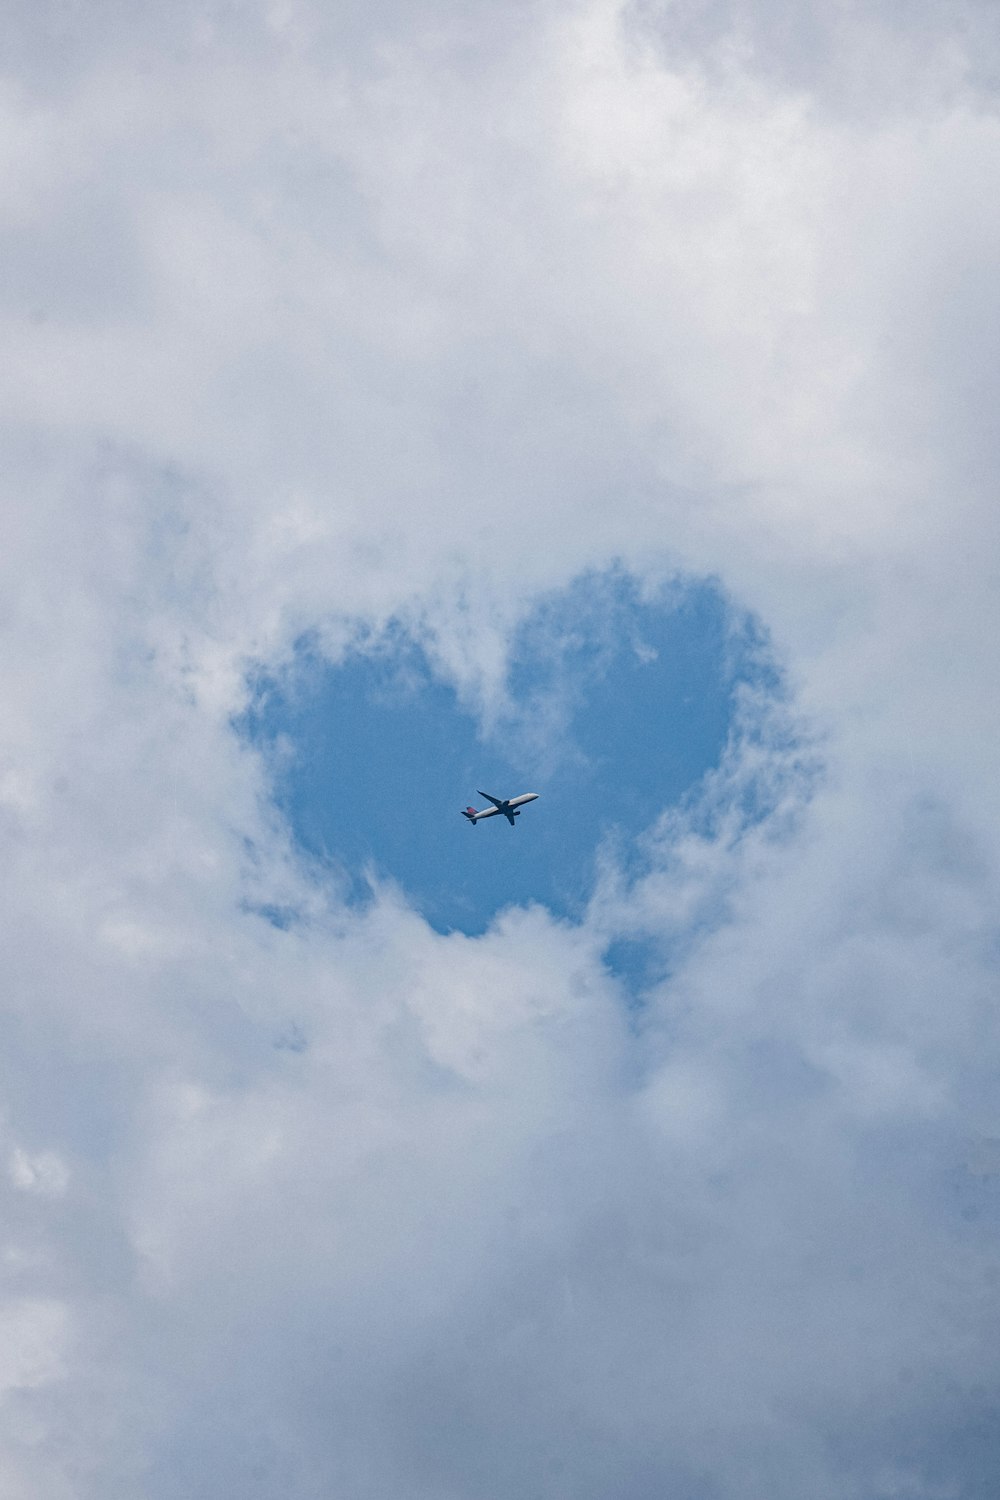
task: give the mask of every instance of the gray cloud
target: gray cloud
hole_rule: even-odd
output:
[[[949,4],[916,3],[903,12],[889,4],[856,4],[846,0],[824,7],[795,5],[791,0],[774,0],[763,6],[741,0],[635,0],[625,13],[642,37],[656,40],[667,61],[724,71],[748,67],[770,85],[802,91],[814,105],[868,125],[898,115],[926,114],[930,110],[968,100],[995,110],[1000,78],[1000,62],[994,14],[987,0],[953,0]]]
[[[582,1496],[964,1500],[996,1491],[998,1252],[987,1143],[996,1141],[997,862],[995,593],[996,23],[989,8],[590,6],[329,8],[292,3],[243,7],[9,7],[3,111],[4,412],[0,818],[4,847],[0,1488],[14,1500],[218,1496]],[[709,574],[771,629],[813,757],[804,775],[781,732],[751,737],[692,816],[661,821],[641,880],[614,869],[578,930],[537,911],[510,913],[480,940],[434,935],[391,890],[354,915],[293,855],[261,765],[233,729],[255,661],[278,667],[305,629],[334,657],[352,633],[401,618],[433,639],[436,661],[486,713],[498,702],[509,636],[538,592],[618,560],[645,578]],[[631,1013],[599,955],[616,934],[675,944],[671,974]],[[774,792],[774,815],[750,827],[733,811],[753,776]],[[253,913],[270,902],[295,915],[283,931]]]

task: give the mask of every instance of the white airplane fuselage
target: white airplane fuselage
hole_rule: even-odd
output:
[[[483,791],[478,794],[486,797],[493,805],[480,811],[470,807],[463,810],[463,815],[473,826],[479,821],[499,814],[505,816],[510,824],[514,827],[514,818],[520,815],[521,808],[526,804],[538,799],[539,793],[525,793],[509,799],[496,799]]]

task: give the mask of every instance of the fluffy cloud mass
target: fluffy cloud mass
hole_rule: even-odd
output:
[[[4,947],[0,1065],[0,1491],[11,1500],[384,1500],[759,1500],[988,1500],[1000,1487],[1000,1039],[998,1028],[997,332],[1000,321],[1000,24],[991,0],[897,6],[782,0],[596,0],[121,4],[10,0],[0,90],[3,507],[0,767]],[[652,804],[640,860],[608,847],[591,902],[576,922],[537,906],[506,909],[481,937],[436,932],[389,881],[358,906],[300,850],[275,803],[269,762],[239,728],[257,675],[286,668],[304,637],[329,659],[391,627],[409,632],[484,724],[503,710],[511,639],[539,598],[612,568],[653,589],[673,578],[709,579],[765,631],[787,688],[779,703],[745,698],[724,760],[682,808]],[[615,942],[640,942],[659,956],[638,998],[603,959]]]

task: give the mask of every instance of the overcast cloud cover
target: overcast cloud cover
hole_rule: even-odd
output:
[[[1000,1490],[1000,1145],[997,494],[1000,297],[1000,19],[993,1],[421,0],[372,3],[6,0],[0,101],[3,516],[0,765],[3,900],[0,1299],[0,1491],[7,1500],[523,1500],[991,1500]],[[653,592],[672,579],[709,579],[769,640],[784,692],[744,696],[722,764],[683,809],[652,803],[641,859],[611,849],[583,920],[514,907],[479,937],[434,931],[392,884],[358,908],[298,849],[271,796],[273,767],[238,728],[260,674],[286,668],[303,638],[335,663],[351,643],[404,629],[487,727],[505,712],[509,643],[538,600],[614,568]],[[639,1006],[601,954],[624,939],[650,944],[663,960]]]

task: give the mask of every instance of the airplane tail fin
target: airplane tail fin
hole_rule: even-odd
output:
[[[463,817],[467,818],[474,827],[475,825],[475,816],[476,810],[470,806],[463,810],[462,813]]]

